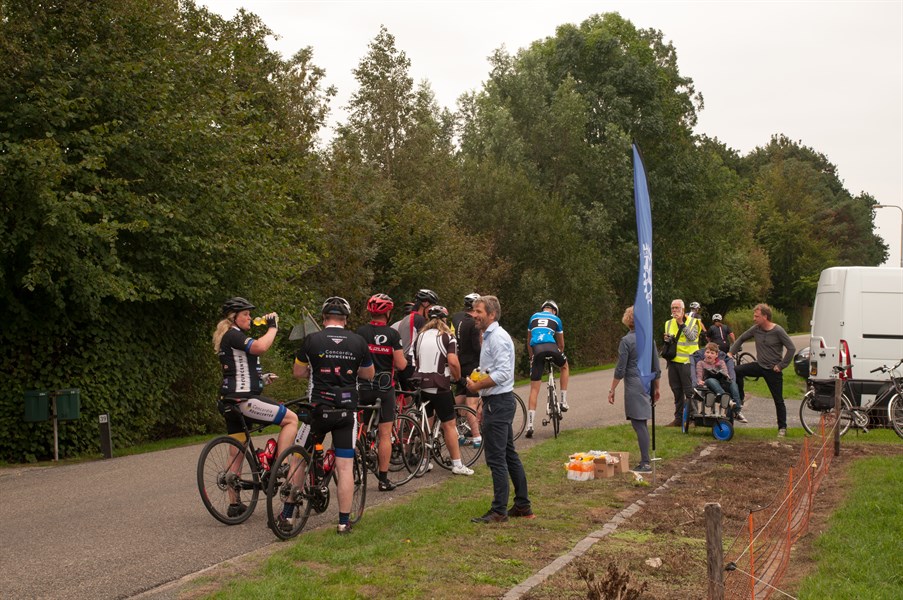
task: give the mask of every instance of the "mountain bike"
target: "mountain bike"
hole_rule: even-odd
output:
[[[849,381],[844,380],[842,389],[840,423],[840,434],[844,435],[852,426],[867,434],[870,426],[888,426],[894,429],[897,435],[903,438],[903,378],[895,372],[903,365],[902,358],[897,364],[891,367],[884,365],[872,370],[872,373],[881,372],[888,375],[889,381],[879,391],[874,400],[863,406],[854,405],[850,398],[855,397],[849,387]],[[813,385],[806,393],[800,406],[800,420],[805,430],[810,434],[814,434],[818,431],[821,417],[834,411],[834,385],[822,385]],[[852,365],[834,367],[835,378],[838,373],[851,367]],[[887,409],[883,408],[886,401]]]
[[[252,437],[261,433],[270,424],[254,424],[251,428],[238,408],[241,399],[227,398],[222,401],[226,406],[225,411],[238,415],[242,423],[243,432],[214,438],[205,445],[200,454],[197,467],[197,485],[203,504],[214,518],[227,525],[240,524],[249,518],[254,511],[261,491],[266,491],[272,469],[262,465]],[[298,399],[285,403],[286,407],[291,408],[301,404],[305,399]]]
[[[272,467],[267,489],[267,503],[268,525],[278,538],[286,540],[296,536],[305,526],[312,512],[322,513],[329,507],[331,496],[330,484],[337,485],[337,475],[332,452],[323,448],[322,444],[316,444],[311,448],[297,443],[282,451]],[[357,440],[353,462],[353,497],[349,522],[356,524],[361,518],[365,508],[367,471],[365,458],[367,451],[361,440]],[[314,405],[303,402],[304,423],[310,423]],[[284,518],[286,504],[294,505],[290,517]],[[300,421],[302,421],[302,412],[298,412]]]
[[[441,425],[437,421],[434,414],[432,418],[428,417],[427,408],[428,403],[421,400],[420,390],[401,392],[411,400],[404,412],[414,419],[422,431],[426,442],[426,451],[415,476],[421,477],[430,469],[430,456],[440,466],[448,471],[452,469],[452,459],[447,447]],[[482,453],[482,444],[478,445],[465,443],[468,438],[472,438],[474,433],[470,424],[476,419],[476,412],[468,406],[457,404],[454,407],[454,421],[459,441],[459,449],[462,462],[465,466],[469,467],[474,464]]]
[[[548,372],[547,389],[548,393],[547,398],[547,418],[542,420],[542,425],[547,426],[550,422],[553,426],[554,437],[557,438],[560,430],[560,423],[563,417],[560,404],[559,405],[554,369],[554,364],[551,357],[546,357],[546,363],[548,367]]]

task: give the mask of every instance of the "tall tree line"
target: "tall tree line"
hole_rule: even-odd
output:
[[[454,112],[438,106],[427,81],[413,82],[409,59],[386,28],[379,30],[354,72],[358,84],[343,122],[328,145],[316,146],[335,90],[325,88],[310,47],[286,59],[267,49],[267,26],[249,12],[225,20],[186,0],[0,0],[0,253],[0,292],[8,317],[0,335],[0,365],[6,393],[0,400],[0,457],[16,460],[47,456],[51,442],[48,427],[21,423],[24,389],[80,387],[85,417],[63,429],[63,448],[82,450],[96,445],[93,421],[99,412],[110,412],[119,446],[156,436],[215,429],[216,362],[209,340],[221,300],[242,294],[293,322],[326,295],[346,295],[361,313],[366,296],[381,290],[403,302],[422,286],[434,289],[453,310],[468,292],[496,293],[504,305],[503,324],[522,340],[529,314],[547,297],[559,302],[567,328],[569,355],[580,365],[610,357],[621,331],[617,319],[635,289],[636,248],[629,146],[636,139],[645,154],[652,197],[657,308],[679,295],[721,311],[765,298],[788,312],[810,303],[820,269],[836,264],[880,264],[888,251],[873,232],[874,197],[849,194],[824,154],[778,135],[746,156],[692,131],[704,99],[678,67],[677,52],[657,30],[640,30],[616,14],[597,15],[513,54],[496,51],[485,85],[462,96]]]

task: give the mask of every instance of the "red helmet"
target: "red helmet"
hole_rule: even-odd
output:
[[[394,302],[387,294],[378,293],[371,296],[367,303],[366,309],[369,313],[378,315],[390,313],[394,306]]]

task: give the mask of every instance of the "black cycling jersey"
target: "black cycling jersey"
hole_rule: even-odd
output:
[[[387,324],[376,322],[371,322],[360,327],[355,331],[368,343],[376,373],[394,373],[394,351],[403,349],[399,332]]]
[[[467,313],[463,313],[464,315],[460,322],[455,324],[455,330],[457,342],[457,354],[462,365],[470,365],[479,361],[481,346],[481,332],[476,326],[473,317]]]
[[[251,345],[255,340],[244,333],[237,327],[233,326],[226,332],[222,338],[218,355],[222,367],[223,377],[220,393],[221,396],[231,396],[238,397],[256,395],[263,390],[262,370],[258,357],[250,352]]]
[[[367,342],[359,335],[340,327],[328,326],[322,330],[306,336],[296,356],[296,361],[303,365],[309,365],[312,386],[311,401],[329,401],[334,388],[355,388],[359,368],[373,365]]]

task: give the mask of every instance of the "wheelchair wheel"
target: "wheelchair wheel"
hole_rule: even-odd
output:
[[[689,429],[689,405],[686,401],[685,403],[682,416],[681,431],[686,434]]]
[[[713,437],[720,441],[729,441],[734,436],[734,427],[728,419],[719,419],[717,423],[713,426],[712,431]]]

